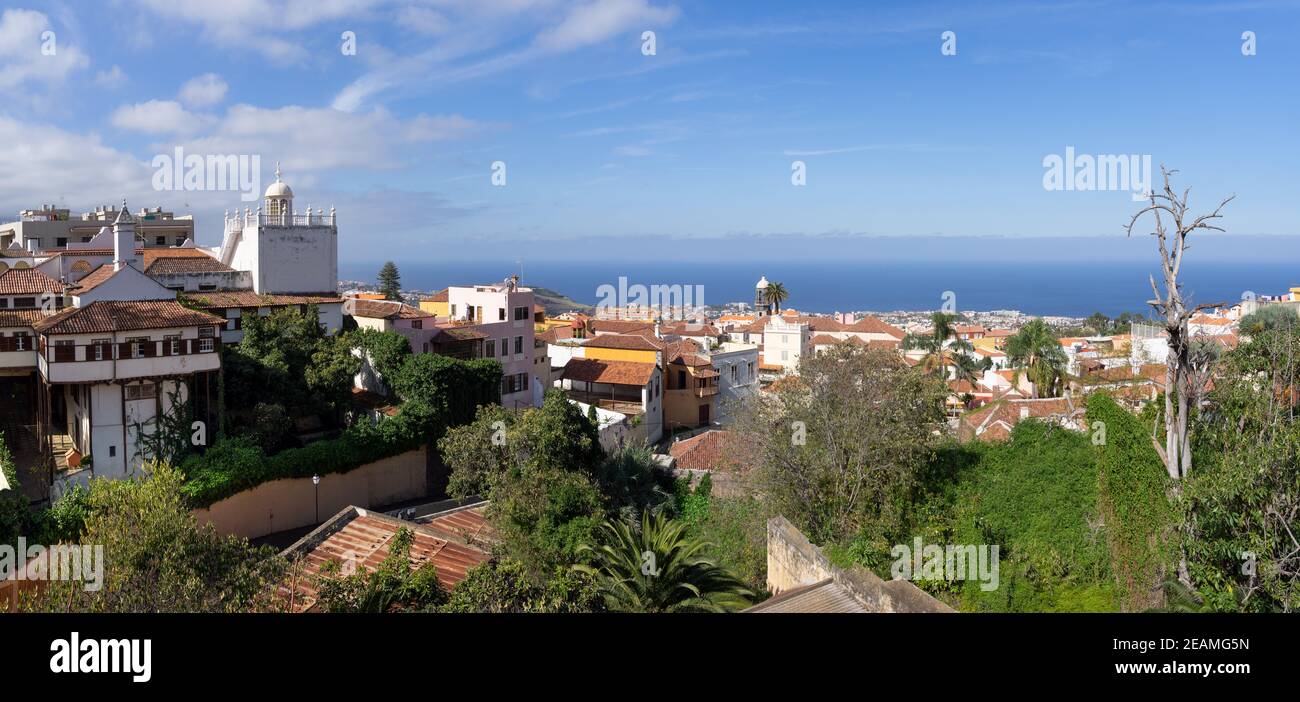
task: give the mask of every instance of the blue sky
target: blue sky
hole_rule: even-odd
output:
[[[1193,185],[1193,202],[1209,206],[1236,192],[1224,223],[1233,234],[1298,234],[1300,124],[1300,3],[700,2],[689,0],[111,0],[107,2],[19,2],[0,14],[0,153],[8,166],[0,175],[0,212],[57,202],[78,212],[127,197],[132,207],[159,205],[196,214],[201,244],[218,242],[222,210],[245,205],[234,192],[155,192],[151,159],[180,145],[187,153],[260,155],[264,188],[278,159],[302,206],[339,207],[342,256],[370,260],[436,260],[450,256],[556,253],[575,239],[614,255],[658,255],[668,238],[731,238],[738,253],[816,250],[835,258],[845,237],[1005,236],[1010,237],[1117,236],[1136,206],[1128,192],[1054,192],[1043,189],[1044,157],[1072,147],[1082,154],[1145,154],[1180,170],[1178,186]],[[807,185],[791,185],[791,163],[806,164]],[[492,163],[506,164],[506,186],[492,186]],[[956,34],[956,56],[940,53],[945,31]],[[655,31],[656,55],[642,54],[644,31]],[[341,52],[344,31],[356,34],[356,55]],[[1246,30],[1256,34],[1256,55],[1241,53]],[[57,39],[53,55],[41,51],[46,30]]]

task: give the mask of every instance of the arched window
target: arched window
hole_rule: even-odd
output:
[[[25,261],[18,261],[13,267],[14,269],[19,270],[26,269],[30,268],[30,264]]]
[[[87,273],[91,271],[91,265],[86,260],[77,260],[71,267],[71,272],[76,273]]]
[[[3,261],[0,261],[0,273],[2,273],[6,272],[9,268],[8,264]]]

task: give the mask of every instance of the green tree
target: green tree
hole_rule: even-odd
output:
[[[932,328],[929,335],[909,335],[903,339],[902,347],[906,349],[918,349],[927,352],[919,364],[927,372],[938,370],[940,378],[948,379],[947,362],[949,357],[961,352],[969,352],[973,347],[966,341],[956,337],[955,323],[958,319],[957,315],[941,312],[934,312],[931,317]]]
[[[145,477],[120,480],[93,479],[86,497],[85,523],[78,543],[103,550],[101,589],[89,592],[82,581],[52,580],[22,603],[24,610],[53,612],[237,612],[278,610],[281,605],[275,590],[286,571],[286,562],[270,547],[254,547],[244,538],[219,535],[211,524],[200,526],[182,498],[182,473],[161,463],[150,467]]]
[[[474,422],[450,430],[437,444],[444,461],[451,471],[447,492],[458,499],[476,495],[490,499],[489,514],[501,536],[501,552],[526,566],[539,583],[558,566],[572,563],[576,550],[603,516],[605,500],[596,482],[604,459],[595,429],[579,409],[556,390],[546,395],[542,407],[513,412],[497,405],[481,406]]]
[[[627,612],[723,612],[745,607],[752,601],[753,593],[735,576],[701,554],[708,544],[689,538],[685,532],[685,524],[647,513],[643,514],[639,530],[624,521],[606,522],[600,526],[600,543],[596,545],[585,544],[579,549],[589,560],[574,566],[576,571],[595,577],[597,590],[609,610]]]
[[[1097,335],[1104,335],[1108,333],[1111,328],[1111,321],[1108,316],[1100,312],[1095,312],[1085,320],[1085,325]]]
[[[600,606],[590,577],[567,568],[559,568],[543,583],[537,583],[529,575],[527,568],[518,562],[510,559],[494,559],[469,570],[465,579],[456,585],[445,605],[439,608],[440,612],[471,614],[476,613],[568,613],[593,611]]]
[[[825,543],[858,533],[865,527],[883,533],[899,529],[906,521],[906,505],[901,499],[916,488],[918,472],[930,460],[932,435],[939,430],[946,389],[939,380],[903,363],[895,352],[838,345],[826,353],[802,359],[798,375],[753,399],[736,415],[734,429],[739,435],[739,444],[746,446],[755,491],[763,496],[773,514],[784,514],[815,543]]]
[[[1033,385],[1033,397],[1057,397],[1064,390],[1065,372],[1068,359],[1057,338],[1042,319],[1033,319],[1007,340],[1006,351],[1008,361],[1017,371],[1017,375],[1025,374]]]
[[[396,266],[392,261],[388,261],[381,268],[379,272],[379,292],[383,294],[387,300],[402,300],[400,274]]]
[[[780,313],[782,303],[789,298],[789,293],[783,284],[779,282],[771,282],[766,289],[764,295],[765,302],[772,306],[774,314]]]
[[[1260,307],[1255,311],[1241,318],[1238,327],[1241,332],[1248,335],[1258,335],[1268,331],[1285,330],[1300,326],[1300,316],[1295,309],[1287,305],[1269,304]]]

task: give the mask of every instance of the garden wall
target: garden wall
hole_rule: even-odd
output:
[[[320,486],[314,486],[310,477],[277,480],[262,484],[219,501],[207,508],[193,511],[199,523],[212,523],[220,533],[253,538],[316,524],[350,505],[367,508],[423,497],[428,494],[426,470],[427,446],[371,463],[344,473],[321,475]]]

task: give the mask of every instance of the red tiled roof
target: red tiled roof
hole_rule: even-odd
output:
[[[41,310],[33,309],[28,310],[0,310],[0,328],[29,328],[46,316]]]
[[[69,308],[36,323],[33,328],[41,334],[84,334],[151,329],[203,326],[224,324],[227,320],[206,313],[190,309],[173,300],[155,301],[96,301],[82,308]]]
[[[591,320],[589,324],[591,330],[598,333],[601,332],[618,334],[639,331],[645,331],[653,334],[653,323],[641,321],[619,320]]]
[[[90,291],[109,280],[118,272],[112,263],[101,265],[85,276],[80,279],[74,286],[73,291],[74,294],[80,295]]]
[[[583,346],[598,348],[656,351],[662,348],[663,344],[652,336],[647,335],[611,333],[594,337],[584,342]]]
[[[656,364],[625,361],[611,361],[596,359],[572,358],[564,367],[562,378],[568,380],[644,387],[652,378],[656,368]]]
[[[187,249],[144,249],[144,272],[150,275],[157,275],[214,272],[230,272],[234,270],[202,250],[191,248]]]
[[[468,542],[462,535],[430,525],[408,522],[351,506],[310,535],[287,550],[284,554],[301,556],[303,567],[295,578],[296,590],[281,587],[282,596],[294,598],[293,610],[299,612],[308,611],[317,604],[319,580],[327,563],[335,562],[344,567],[350,562],[357,571],[374,572],[390,554],[389,545],[400,529],[407,528],[414,534],[409,554],[412,569],[429,563],[434,566],[440,583],[449,590],[466,577],[468,570],[489,560],[489,550]]]
[[[423,319],[436,317],[432,313],[395,301],[386,301],[355,299],[350,313],[355,317],[360,317],[376,319]]]
[[[6,296],[13,295],[36,295],[45,293],[60,294],[64,291],[61,283],[35,268],[26,269],[10,269],[0,274],[0,295]]]
[[[709,324],[704,324],[692,322],[679,322],[661,325],[660,330],[661,334],[669,334],[683,336],[721,336],[722,333],[715,327]]]
[[[437,302],[449,302],[449,289],[445,288],[442,290],[434,293],[431,297],[427,298],[428,301]]]
[[[729,471],[741,470],[745,467],[738,459],[736,452],[739,447],[737,437],[731,432],[724,430],[710,430],[694,437],[673,443],[668,451],[677,461],[677,467],[690,470]]]
[[[847,326],[844,331],[884,334],[894,337],[901,340],[905,335],[903,331],[873,316],[867,316]]]
[[[340,303],[344,300],[338,294],[328,293],[293,295],[271,294],[260,294],[250,290],[236,290],[190,293],[181,294],[185,299],[198,307],[206,309],[249,308]]]

